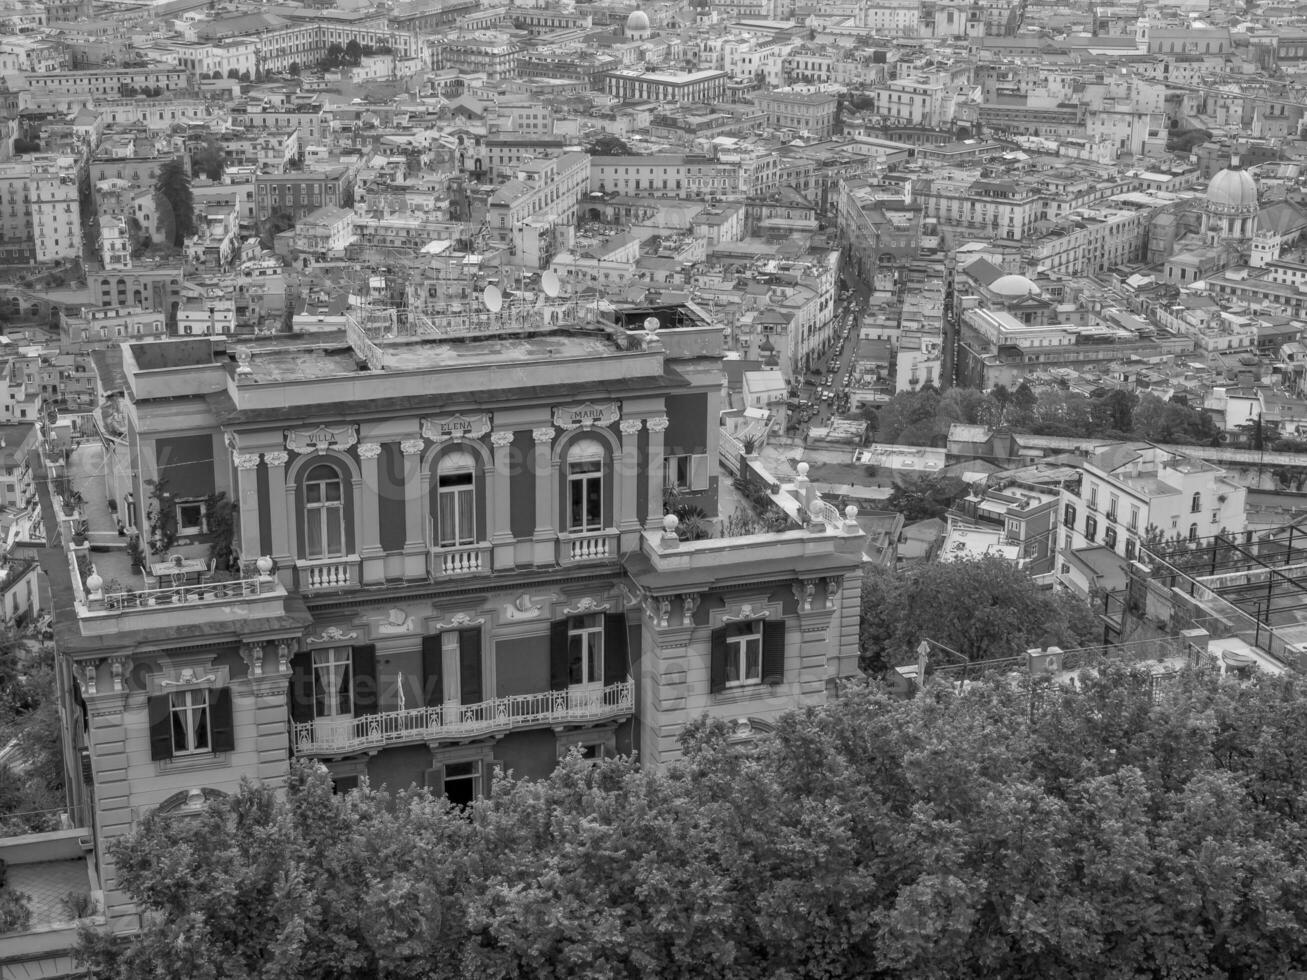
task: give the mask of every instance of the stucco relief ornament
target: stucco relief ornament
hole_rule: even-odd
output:
[[[657,628],[667,628],[670,620],[672,602],[670,597],[646,595],[644,607],[647,616]]]
[[[235,465],[239,470],[252,470],[258,467],[260,460],[260,453],[255,453],[245,454],[235,453],[232,458]]]
[[[381,446],[377,443],[360,443],[358,446],[358,454],[361,459],[369,460],[378,458],[381,452]]]
[[[602,403],[593,403],[587,402],[580,405],[555,407],[553,411],[553,422],[556,427],[569,431],[578,428],[588,429],[595,425],[606,426],[618,421],[621,415],[619,402],[613,401]]]
[[[582,615],[606,611],[609,609],[610,603],[600,603],[592,597],[587,596],[580,599],[575,607],[565,608],[563,611],[565,615]]]
[[[164,679],[159,682],[161,687],[178,686],[212,683],[216,680],[216,676],[211,674],[201,677],[197,675],[195,670],[191,668],[183,668],[175,679]]]
[[[701,602],[701,596],[696,593],[686,593],[681,596],[682,608],[682,627],[689,627],[693,626],[694,616]]]
[[[825,583],[825,587],[827,608],[835,608],[837,604],[839,592],[842,586],[842,580],[838,578],[828,578]]]
[[[505,448],[511,445],[514,439],[515,432],[509,431],[497,431],[492,433],[491,438],[491,444],[496,448]]]
[[[811,612],[815,595],[815,582],[805,580],[805,581],[792,584],[792,590],[796,600],[803,612]]]
[[[287,449],[298,454],[313,452],[320,454],[329,449],[343,451],[358,443],[357,427],[353,425],[342,425],[334,428],[322,425],[314,429],[285,429],[285,444]]]
[[[646,425],[650,432],[659,433],[666,431],[670,423],[668,417],[659,417],[655,418],[650,418],[646,420]]]
[[[401,453],[408,456],[420,454],[425,447],[425,442],[421,439],[415,439],[413,440],[405,440],[400,443]]]
[[[268,452],[263,454],[265,462],[271,467],[285,466],[289,460],[289,454],[283,451]]]
[[[558,596],[551,594],[539,596],[533,596],[528,593],[520,593],[513,602],[504,604],[504,619],[510,621],[527,620],[539,617],[542,613],[544,603],[557,600]]]
[[[450,621],[436,624],[437,630],[450,630],[478,626],[485,624],[485,619],[481,617],[474,617],[465,612],[460,612],[455,614],[451,617]]]
[[[722,617],[722,622],[735,622],[766,618],[770,615],[770,610],[766,609],[759,609],[755,611],[755,607],[751,604],[742,604],[739,608],[737,615],[726,615]]]
[[[278,657],[278,671],[282,674],[286,674],[290,673],[290,661],[291,657],[296,651],[298,644],[294,639],[289,639],[279,644],[277,649]]]
[[[634,435],[639,433],[644,423],[644,419],[625,419],[620,422],[619,426],[620,432],[624,435]]]
[[[412,632],[415,626],[415,620],[413,616],[407,614],[402,608],[393,607],[388,611],[385,621],[378,626],[378,633],[392,635]]]
[[[261,676],[263,672],[264,643],[249,643],[241,646],[241,656],[252,676]]]
[[[488,413],[475,413],[473,414],[456,414],[451,416],[423,418],[420,424],[420,430],[423,437],[435,443],[439,443],[453,439],[480,439],[492,429],[492,415]]]
[[[82,684],[85,695],[97,695],[97,674],[99,661],[84,661],[74,665],[77,677]]]
[[[539,427],[532,430],[533,439],[536,444],[546,444],[552,442],[556,434],[556,430],[552,427]]]
[[[358,633],[354,631],[347,632],[336,626],[330,626],[324,628],[319,636],[311,636],[307,638],[307,642],[317,644],[336,642],[341,642],[358,638]]]

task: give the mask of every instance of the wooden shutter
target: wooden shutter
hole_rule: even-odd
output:
[[[705,454],[694,454],[691,458],[691,474],[690,489],[696,491],[706,490],[709,486],[709,456]]]
[[[173,746],[171,732],[171,703],[170,694],[148,697],[148,708],[151,754],[152,760],[165,760],[173,757]]]
[[[785,653],[785,621],[764,621],[762,636],[762,683],[767,684],[778,684],[784,681]]]
[[[442,705],[444,701],[443,674],[443,648],[442,637],[439,633],[422,637],[423,704],[430,707]]]
[[[352,675],[354,716],[358,717],[377,713],[378,691],[375,644],[367,644],[353,647],[352,654]]]
[[[482,667],[481,632],[480,628],[461,630],[459,634],[460,704],[469,705],[480,703],[484,699],[483,690]]]
[[[210,692],[209,711],[211,743],[212,750],[217,753],[234,751],[235,747],[233,709],[231,687],[223,687]]]
[[[726,683],[727,637],[728,628],[724,627],[713,631],[711,637],[710,672],[710,693],[719,693],[725,689]]]
[[[565,690],[569,685],[568,652],[569,638],[569,623],[567,619],[551,622],[550,631],[550,690]]]
[[[608,686],[624,682],[630,675],[628,648],[627,618],[624,612],[605,615],[603,685]]]
[[[314,707],[315,697],[312,664],[312,653],[302,652],[293,656],[291,662],[292,672],[290,684],[290,708],[292,721],[296,723],[311,722],[314,718]]]

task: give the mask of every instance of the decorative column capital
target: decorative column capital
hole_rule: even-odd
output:
[[[492,446],[496,448],[505,448],[511,445],[514,439],[515,433],[510,430],[500,430],[492,433],[490,438]]]
[[[650,418],[646,420],[646,424],[650,432],[659,433],[664,432],[669,426],[669,419],[665,416],[660,417]]]
[[[240,649],[240,654],[247,667],[251,676],[261,676],[263,672],[264,643],[259,642],[243,644]]]
[[[234,463],[239,470],[252,470],[258,467],[260,460],[260,453],[255,453],[247,454],[235,453],[232,458]]]
[[[373,460],[379,457],[381,450],[381,446],[377,443],[368,442],[364,443],[359,443],[357,449],[359,457],[364,460]]]
[[[264,453],[264,461],[271,467],[285,466],[289,460],[289,453],[282,451]]]
[[[826,600],[827,608],[834,609],[838,602],[838,596],[843,584],[843,579],[840,577],[827,578],[825,584]]]
[[[413,439],[409,440],[405,440],[400,443],[401,452],[406,456],[411,456],[420,454],[425,447],[425,441],[422,439]]]
[[[792,589],[796,602],[802,612],[811,612],[815,595],[815,580],[802,580],[792,584]]]
[[[686,593],[681,595],[682,611],[682,627],[693,627],[693,617],[701,602],[701,595],[698,593]]]
[[[537,445],[551,443],[555,437],[556,431],[554,427],[547,427],[533,428],[532,433],[533,439]]]
[[[620,432],[624,435],[633,435],[638,434],[643,425],[643,419],[624,419],[619,424]]]

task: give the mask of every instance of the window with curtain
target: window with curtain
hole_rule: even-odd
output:
[[[475,484],[475,458],[468,451],[456,450],[442,456],[437,466],[437,542],[441,548],[472,544],[476,541]]]
[[[206,752],[210,751],[210,746],[207,690],[188,690],[171,694],[172,745],[174,755]]]
[[[604,452],[603,447],[597,440],[583,439],[574,444],[568,451],[567,462],[568,528],[571,532],[586,532],[602,530],[604,526],[603,513],[603,476]]]
[[[304,547],[305,557],[309,559],[336,557],[343,557],[345,553],[343,489],[339,472],[334,467],[324,464],[312,468],[305,478],[303,486],[305,507],[305,538]]]
[[[313,651],[313,664],[315,717],[322,718],[353,715],[352,689],[352,658],[350,648],[331,648]]]

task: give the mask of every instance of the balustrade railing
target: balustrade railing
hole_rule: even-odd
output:
[[[338,590],[356,587],[359,583],[358,574],[359,559],[355,555],[342,558],[301,560],[296,563],[300,591],[315,591]]]
[[[631,680],[604,687],[575,688],[496,698],[469,705],[439,705],[384,712],[348,719],[325,719],[315,722],[296,723],[293,727],[293,739],[296,753],[349,752],[397,743],[413,742],[444,737],[473,737],[525,728],[598,721],[630,714],[633,709],[634,691]]]

